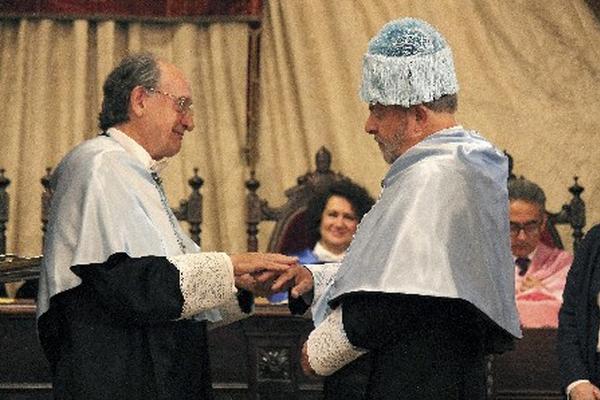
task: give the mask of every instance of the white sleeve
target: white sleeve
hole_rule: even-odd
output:
[[[234,298],[236,293],[233,265],[228,255],[224,253],[204,252],[203,253],[185,254],[167,258],[167,260],[179,270],[180,278],[180,288],[184,301],[180,318],[189,318],[203,311],[218,307],[229,302]]]
[[[311,313],[315,326],[318,326],[329,314],[331,310],[328,304],[330,297],[330,289],[340,265],[339,263],[330,263],[328,264],[324,264],[306,265],[313,275],[313,296],[312,301],[306,301],[306,303],[311,304]]]
[[[339,268],[340,263],[328,263],[324,264],[309,264],[305,266],[312,272],[313,278],[313,288],[314,293],[313,302],[319,301],[333,280]]]
[[[307,341],[307,351],[309,363],[313,369],[318,375],[327,376],[332,374],[368,351],[354,346],[353,346],[348,339],[343,327],[342,312],[342,306],[340,305],[314,330],[311,332]]]

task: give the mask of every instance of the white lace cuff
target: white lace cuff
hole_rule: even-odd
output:
[[[182,319],[191,317],[198,313],[221,305],[226,302],[237,292],[234,279],[233,266],[228,255],[224,253],[218,253],[202,252],[204,253],[185,254],[167,258],[167,260],[179,270],[180,278],[180,287],[184,300],[181,316]]]
[[[333,311],[309,336],[307,343],[307,347],[308,359],[311,366],[318,375],[327,376],[332,374],[344,366],[368,351],[353,346],[349,341],[343,328],[342,311],[341,305]]]

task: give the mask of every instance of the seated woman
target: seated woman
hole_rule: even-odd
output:
[[[298,257],[301,264],[316,264],[330,262],[340,262],[352,240],[358,224],[362,217],[374,205],[374,200],[364,188],[347,180],[342,180],[332,184],[324,191],[316,194],[309,202],[305,216],[308,231],[311,238],[311,243],[315,243],[314,247],[304,249],[299,252],[292,254]],[[287,293],[282,292],[269,296],[269,302],[274,303],[287,302]]]

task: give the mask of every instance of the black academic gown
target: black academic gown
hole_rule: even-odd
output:
[[[350,398],[339,393],[351,391],[357,399],[395,400],[400,398],[415,399],[472,400],[486,399],[486,354],[504,351],[511,348],[513,340],[511,336],[492,322],[472,305],[463,300],[414,295],[374,293],[351,293],[340,298],[343,309],[343,326],[349,341],[354,346],[369,350],[366,354],[325,378],[325,400],[340,400]],[[296,311],[302,310],[296,301],[291,301],[291,310]]]
[[[177,320],[181,314],[183,302],[180,286],[178,270],[163,257],[145,257],[133,259],[122,253],[110,257],[106,263],[76,266],[71,269],[82,279],[81,285],[52,297],[49,310],[39,318],[38,325],[40,340],[51,366],[56,399],[115,400],[189,399],[200,400],[212,398],[206,327],[206,323],[193,320]]]

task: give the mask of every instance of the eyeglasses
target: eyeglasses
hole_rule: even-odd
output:
[[[510,222],[510,232],[511,236],[518,236],[522,229],[526,235],[531,235],[539,233],[539,230],[541,226],[541,221],[535,221],[530,221],[523,224],[516,223],[514,222]]]
[[[193,102],[191,98],[183,96],[179,97],[166,92],[161,91],[155,88],[151,87],[146,89],[146,91],[152,94],[157,93],[167,97],[174,101],[177,107],[177,113],[184,114],[193,113]]]

